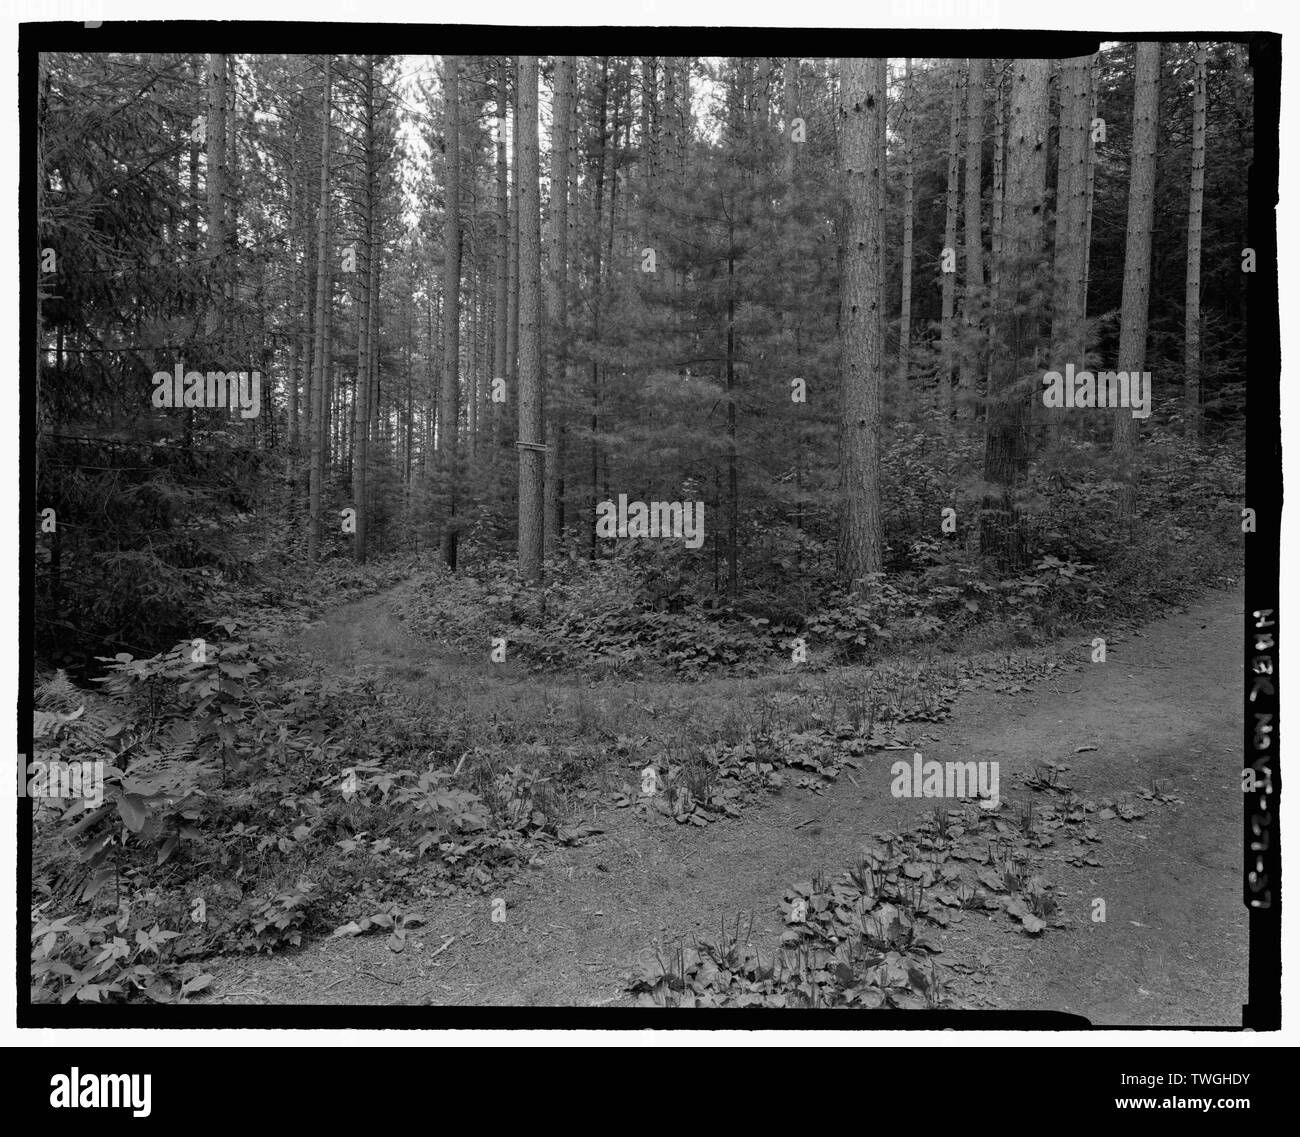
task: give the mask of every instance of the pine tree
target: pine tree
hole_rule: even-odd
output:
[[[840,170],[846,197],[840,243],[844,251],[844,270],[840,293],[841,379],[841,428],[840,451],[842,516],[839,549],[839,575],[849,588],[858,589],[864,576],[882,568],[882,528],[879,491],[880,432],[880,387],[882,356],[883,222],[885,199],[885,59],[844,58],[840,60]]]
[[[1054,365],[1058,370],[1071,362],[1079,372],[1085,369],[1086,273],[1086,219],[1089,191],[1088,170],[1091,151],[1088,74],[1091,68],[1091,56],[1062,60],[1059,79],[1059,132],[1054,259],[1053,315],[1051,337]]]
[[[1187,438],[1195,445],[1199,445],[1201,438],[1200,382],[1201,368],[1201,328],[1200,303],[1202,224],[1205,175],[1207,49],[1203,42],[1195,45],[1194,63],[1191,158],[1188,207],[1186,274],[1185,278],[1184,383],[1185,413]]]
[[[565,427],[563,418],[565,394],[567,390],[568,330],[568,258],[570,137],[575,95],[576,57],[561,56],[556,58],[552,101],[553,113],[550,164],[550,202],[546,310],[547,372],[546,444],[544,545],[548,554],[554,553],[558,536],[564,525],[564,501],[562,476]],[[650,117],[647,111],[643,122],[648,129]]]
[[[543,480],[543,398],[540,341],[541,282],[537,95],[538,91],[538,59],[534,56],[519,56],[516,74],[516,123],[519,163],[517,170],[519,218],[519,395],[518,399],[519,457],[518,555],[521,578],[529,582],[540,582],[542,576],[544,491]]]
[[[330,124],[333,65],[332,55],[325,55],[322,94],[319,199],[317,233],[314,368],[312,387],[309,493],[308,559],[314,563],[319,557],[321,529],[321,497],[327,457],[329,403],[327,394],[329,337],[328,328],[332,297],[332,267],[329,260],[330,172]]]
[[[987,414],[984,480],[991,487],[985,498],[981,523],[981,552],[994,558],[1003,572],[1019,567],[1023,557],[1021,526],[1015,495],[1027,462],[1025,423],[1030,393],[1020,379],[1032,359],[1041,334],[1040,282],[1034,277],[1042,252],[1046,166],[1049,60],[1015,60],[1012,67],[1003,228],[998,270],[999,288]]]
[[[905,61],[903,100],[901,123],[902,142],[904,161],[904,194],[901,262],[902,280],[898,365],[898,388],[902,401],[908,397],[911,347],[911,326],[914,256],[915,190],[915,108],[913,104],[912,60],[909,56]]]
[[[453,570],[457,563],[459,474],[460,296],[461,274],[460,173],[460,131],[459,60],[454,56],[443,56],[445,107],[446,163],[443,302],[443,366],[438,433],[438,449],[447,491],[447,515],[443,524],[440,551],[444,562]]]
[[[964,322],[969,334],[973,333],[976,322],[976,310],[984,286],[981,206],[982,154],[983,139],[985,59],[969,59],[967,89],[967,127],[965,157],[964,218],[965,290]],[[979,360],[969,344],[962,357],[960,376],[961,398],[958,409],[960,418],[970,418],[974,415],[976,375]]]
[[[223,295],[227,264],[226,254],[228,90],[226,54],[215,53],[208,56],[208,110],[205,130],[207,147],[207,233],[211,280],[215,282],[216,296],[209,301],[207,324],[208,341],[206,354],[210,361],[220,362],[224,351],[223,339],[226,319],[226,308]]]
[[[1126,236],[1118,368],[1131,376],[1142,371],[1145,357],[1149,309],[1152,233],[1155,199],[1157,126],[1160,67],[1160,45],[1156,40],[1137,43],[1134,94],[1132,154],[1129,181],[1128,223]],[[1121,520],[1131,526],[1136,506],[1135,474],[1137,422],[1128,408],[1119,407],[1114,416],[1113,450],[1121,482],[1118,509]]]
[[[355,510],[354,557],[359,564],[366,562],[369,513],[367,487],[371,407],[369,379],[372,307],[377,307],[372,291],[372,258],[377,261],[377,251],[374,246],[375,194],[375,122],[374,57],[366,54],[361,61],[362,95],[362,114],[361,235],[357,257],[358,297],[358,324],[356,386],[353,426],[353,501]]]
[[[507,158],[508,92],[507,81],[508,65],[505,57],[495,57],[494,66],[496,84],[496,140],[495,187],[496,218],[495,247],[493,377],[508,382],[509,377],[508,350],[510,231],[508,168]],[[505,417],[500,403],[494,403],[494,434],[499,445]]]
[[[952,384],[955,367],[955,316],[957,237],[959,209],[959,180],[961,149],[962,94],[962,69],[960,60],[955,59],[950,63],[949,114],[945,218],[942,258],[950,263],[941,264],[941,362],[938,387],[939,405],[945,419],[952,413]]]

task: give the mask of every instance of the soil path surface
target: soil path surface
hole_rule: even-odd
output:
[[[1060,643],[1048,653],[1076,661],[1043,681],[967,691],[943,723],[924,724],[926,760],[998,761],[1003,811],[1044,799],[1021,782],[1044,762],[1066,763],[1065,782],[1098,806],[1094,865],[1048,860],[1064,924],[1032,939],[1001,919],[973,912],[947,930],[939,962],[975,963],[953,974],[950,990],[958,1007],[1068,1010],[1098,1025],[1237,1026],[1246,996],[1247,924],[1240,883],[1241,592],[1210,592],[1193,606],[1108,639],[1106,663],[1091,663],[1087,646]],[[398,955],[378,936],[313,942],[295,953],[214,960],[215,981],[204,995],[223,1004],[631,1006],[619,975],[655,939],[716,938],[721,920],[753,915],[752,943],[770,949],[782,933],[781,892],[820,869],[835,877],[852,865],[872,836],[914,821],[931,804],[891,797],[889,766],[900,754],[886,751],[862,760],[858,772],[817,795],[791,789],[746,807],[741,818],[698,828],[598,804],[587,817],[606,831],[580,847],[544,849],[510,884],[476,895],[412,902],[428,921]],[[401,628],[385,595],[342,607],[299,641],[331,662],[419,686],[454,664],[447,654]],[[1137,806],[1131,820],[1103,816],[1101,802],[1112,799]],[[491,922],[492,896],[506,899],[508,919]]]

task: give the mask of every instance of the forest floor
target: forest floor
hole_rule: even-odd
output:
[[[1035,938],[984,912],[964,912],[943,933],[939,969],[960,961],[945,982],[957,1008],[1060,1010],[1083,1016],[1096,1025],[1237,1026],[1246,996],[1247,920],[1241,898],[1240,687],[1242,594],[1232,590],[1206,593],[1186,610],[1120,632],[1107,640],[1107,663],[1092,664],[1076,639],[1030,653],[1068,663],[1038,680],[970,688],[958,696],[946,721],[924,724],[925,759],[999,761],[1003,812],[1035,797],[1020,780],[1048,760],[1066,765],[1065,780],[1084,798],[1120,803],[1097,814],[1091,864],[1054,847],[1043,852],[1061,906],[1057,923]],[[649,944],[717,935],[721,920],[753,919],[751,943],[770,948],[784,929],[778,899],[786,888],[820,870],[839,877],[875,834],[917,821],[929,803],[891,797],[887,767],[900,755],[884,751],[865,759],[857,778],[841,778],[816,795],[790,786],[733,818],[700,828],[613,805],[612,795],[597,795],[584,818],[605,831],[579,847],[548,846],[503,885],[413,903],[425,921],[398,955],[378,936],[313,941],[297,951],[210,961],[215,980],[201,999],[235,1004],[632,1006],[620,976]],[[471,663],[408,632],[393,611],[395,590],[335,609],[292,643],[327,666],[372,676],[413,696],[436,699],[449,678],[472,668],[499,699],[537,698],[536,688],[557,681]],[[713,679],[700,684],[636,684],[637,697],[672,700],[687,692],[699,715],[721,714],[754,679]],[[590,684],[597,707],[627,684]],[[622,780],[637,781],[636,765],[610,752]],[[490,920],[494,896],[508,904],[505,923]]]

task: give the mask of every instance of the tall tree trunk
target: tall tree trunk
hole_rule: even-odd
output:
[[[1082,244],[1084,272],[1082,290],[1085,300],[1085,310],[1090,280],[1090,258],[1096,161],[1095,156],[1095,144],[1092,138],[1092,124],[1096,118],[1098,95],[1096,56],[1092,56],[1089,61],[1085,76],[1088,106],[1087,117],[1089,124],[1089,144],[1085,153],[1086,168],[1084,177],[1085,191]]]
[[[208,102],[205,132],[207,148],[207,235],[210,279],[214,286],[207,313],[207,354],[210,363],[220,364],[224,357],[224,339],[226,320],[224,297],[226,265],[226,203],[228,107],[227,102],[227,59],[224,54],[214,53],[208,55]]]
[[[235,297],[233,274],[233,267],[239,265],[238,250],[238,231],[240,171],[237,146],[237,130],[238,120],[237,55],[227,55],[226,99],[227,105],[225,118],[228,132],[225,155],[225,177],[223,181],[225,208],[224,236],[225,246],[225,262],[228,270],[225,285],[225,296],[228,305],[232,304]]]
[[[838,565],[841,578],[850,589],[859,590],[863,576],[882,568],[882,530],[879,477],[880,449],[880,387],[883,337],[882,308],[884,254],[886,65],[885,59],[842,58],[840,62],[840,167],[845,197],[840,244],[845,252],[840,291],[841,383],[840,420],[841,521]]]
[[[730,224],[728,237],[729,243],[727,297],[726,372],[728,486],[728,539],[727,543],[728,595],[733,598],[738,594],[738,511],[738,461],[735,365],[735,243],[734,224]]]
[[[994,557],[1000,569],[1008,572],[1019,566],[1023,556],[1021,526],[1014,493],[1026,465],[1025,425],[1030,392],[1020,380],[1041,336],[1041,304],[1034,283],[1034,273],[1042,254],[1047,140],[1049,60],[1013,60],[1011,99],[997,320],[987,415],[984,480],[989,486],[981,520],[981,552]]]
[[[468,444],[469,456],[469,469],[474,470],[474,461],[478,456],[478,334],[482,330],[478,313],[481,288],[478,273],[478,213],[473,211],[469,217],[469,331],[468,372],[465,384],[465,440]],[[468,175],[469,186],[477,185],[473,168]]]
[[[990,284],[993,304],[997,304],[1000,281],[1000,271],[1003,258],[1003,225],[1005,202],[1006,93],[1005,72],[1006,62],[999,59],[995,79],[993,173],[991,211],[991,245]]]
[[[608,57],[600,57],[601,78],[599,92],[599,106],[597,144],[597,167],[594,182],[595,236],[593,250],[592,342],[598,352],[601,336],[603,193],[606,167],[608,79]],[[590,510],[590,557],[594,560],[597,554],[596,509],[599,499],[599,457],[600,373],[598,360],[593,352],[591,369]]]
[[[654,108],[657,90],[657,63],[654,56],[641,57],[640,131],[638,171],[642,187],[641,194],[641,225],[643,238],[649,243],[647,198],[653,185],[654,167]]]
[[[663,174],[660,186],[669,187],[674,191],[680,188],[678,177],[678,61],[676,57],[663,57],[664,79],[663,108],[661,131],[663,135],[662,158]],[[666,227],[670,242],[674,245],[674,254],[667,273],[667,291],[670,296],[676,296],[678,275],[677,256],[675,246],[677,230],[673,210],[678,207],[675,192],[669,195],[666,223]],[[672,346],[672,353],[675,359],[679,354],[675,341]]]
[[[1148,326],[1152,231],[1154,217],[1158,103],[1160,68],[1160,43],[1146,40],[1136,45],[1132,151],[1118,361],[1118,369],[1132,374],[1143,370]],[[1136,507],[1135,474],[1137,422],[1128,408],[1117,408],[1114,419],[1113,451],[1121,481],[1118,509],[1120,519],[1131,529]]]
[[[900,406],[906,406],[910,398],[909,378],[914,254],[915,191],[915,109],[913,105],[912,59],[908,56],[905,60],[903,100],[901,124],[904,170],[903,230],[901,260],[902,282],[897,386]]]
[[[1185,417],[1187,438],[1195,446],[1199,446],[1201,439],[1200,381],[1201,369],[1200,290],[1201,266],[1202,220],[1205,174],[1207,48],[1203,42],[1195,45],[1191,162],[1189,189],[1185,293],[1184,378]]]
[[[553,555],[564,524],[562,489],[564,422],[562,416],[567,369],[567,295],[569,170],[571,122],[573,110],[576,56],[558,56],[555,63],[553,98],[553,125],[550,161],[550,202],[546,312],[547,378],[544,547],[547,553]],[[649,129],[648,111],[643,124]]]
[[[542,579],[544,523],[543,446],[543,393],[541,369],[540,328],[541,285],[538,127],[538,57],[519,55],[516,82],[520,239],[519,424],[519,476],[518,551],[521,579],[535,583]]]
[[[320,482],[323,494],[325,482],[334,463],[334,453],[330,445],[334,421],[331,417],[336,391],[332,366],[333,309],[334,277],[331,264],[326,281],[326,304],[322,358],[324,391],[323,396],[323,413],[320,430],[323,459]]]
[[[344,411],[347,404],[345,388],[336,384],[332,386],[330,398],[330,430],[326,464],[327,470],[333,467],[339,460],[340,453],[348,454],[346,429],[348,421]]]
[[[302,157],[300,150],[301,134],[296,132],[294,138],[290,192],[292,245],[293,267],[292,289],[290,301],[295,325],[300,326],[307,305],[304,296],[305,265],[310,251],[305,248],[302,260],[298,259],[295,246],[305,232],[303,200],[305,188],[301,179]],[[298,445],[300,370],[299,352],[296,341],[290,340],[290,371],[288,387],[288,405],[287,440],[291,453]],[[290,468],[294,460],[290,457]]]
[[[34,426],[34,459],[31,483],[20,482],[20,508],[24,511],[38,504],[27,496],[28,486],[39,495],[41,484],[40,467],[44,436],[47,430],[48,415],[47,404],[42,398],[42,372],[45,365],[45,332],[43,302],[47,295],[44,287],[37,287],[35,295],[36,335],[30,349],[34,349],[32,376],[36,411]],[[40,51],[37,55],[37,122],[34,134],[36,176],[34,180],[35,220],[38,241],[43,244],[47,182],[45,151],[50,56]],[[51,612],[57,616],[61,611],[61,542],[56,528],[51,544],[50,578],[51,590],[50,598]],[[55,371],[61,374],[63,369],[63,328],[61,324],[56,336]]]
[[[199,258],[199,184],[198,170],[200,149],[206,144],[206,124],[203,142],[191,132],[188,154],[189,190],[187,197],[187,247],[191,270],[197,270]],[[206,102],[211,93],[210,81],[205,79],[207,63],[199,63],[202,57],[195,55],[189,58],[191,75],[197,86],[202,85],[208,90],[204,97],[204,121],[207,122],[207,109]]]
[[[967,123],[965,159],[964,225],[965,287],[964,321],[969,339],[973,341],[977,323],[977,308],[984,288],[981,203],[982,199],[982,147],[983,141],[985,60],[971,58],[969,62],[967,81]],[[960,398],[958,408],[959,418],[968,419],[974,417],[977,375],[981,357],[969,344],[960,364]]]
[[[316,308],[310,452],[308,557],[313,564],[318,560],[321,530],[321,498],[325,466],[325,447],[327,440],[328,397],[326,393],[328,336],[327,331],[332,275],[329,260],[329,159],[332,74],[332,55],[325,55],[321,121],[320,175],[317,238]]]
[[[300,325],[299,344],[302,384],[300,438],[303,466],[298,475],[298,486],[308,484],[310,475],[310,453],[313,405],[312,386],[315,363],[314,359],[316,295],[319,265],[317,255],[319,190],[313,188],[310,146],[314,138],[311,131],[313,117],[312,101],[303,94],[303,132],[302,198],[304,210],[303,257],[304,262],[302,304],[303,318]],[[304,81],[308,67],[304,66]]]
[[[794,141],[795,121],[799,117],[800,93],[800,60],[796,57],[788,57],[783,61],[781,114],[783,125],[780,177],[781,215],[784,219],[792,214],[795,198],[795,154],[802,144]],[[796,549],[797,567],[801,568],[803,521],[803,475],[807,426],[803,416],[799,416],[795,430],[795,456],[796,495],[794,505],[794,525],[800,536]],[[781,317],[783,327],[793,342],[795,367],[799,367],[801,341],[799,319],[794,313],[782,310]],[[905,376],[898,386],[905,387]]]
[[[421,449],[421,477],[427,477],[429,470],[429,455],[435,455],[436,440],[435,432],[439,378],[436,362],[438,354],[438,348],[435,337],[435,289],[431,288],[426,303],[426,337],[429,374],[428,397],[424,436]]]
[[[622,115],[622,93],[623,69],[619,62],[619,57],[610,57],[614,61],[612,79],[612,109],[611,146],[612,162],[610,166],[608,182],[610,187],[609,232],[606,259],[611,272],[614,268],[615,239],[618,226],[620,170],[621,162],[620,135],[626,121]]]
[[[576,194],[581,171],[580,132],[577,128],[578,108],[580,104],[579,61],[577,57],[569,57],[571,61],[569,104],[571,108],[568,144],[568,181],[574,195],[567,212],[566,267],[570,260],[576,261],[580,247],[578,229],[581,217]],[[566,298],[563,306],[566,319],[564,385],[567,411],[576,395],[577,383],[577,371],[571,344],[573,332],[573,301],[568,289],[566,268]],[[568,415],[560,422],[564,431],[559,438],[560,448],[557,459],[560,479],[557,490],[558,505],[563,519],[567,512],[568,494],[564,480],[568,455]]]
[[[497,119],[495,187],[496,199],[496,216],[495,249],[493,378],[506,381],[507,397],[514,398],[509,389],[509,376],[507,331],[509,319],[508,293],[509,287],[510,228],[506,141],[508,118],[507,66],[506,57],[495,57]],[[492,405],[494,439],[499,446],[503,437],[502,428],[506,417],[504,409],[510,403],[502,404],[494,401]]]
[[[739,513],[735,323],[736,315],[736,286],[737,220],[742,228],[748,227],[743,195],[752,191],[752,166],[741,171],[742,187],[738,193],[738,211],[728,210],[727,241],[725,395],[727,414],[727,594],[734,598],[738,591],[738,555]],[[737,60],[728,87],[728,124],[734,149],[741,154],[753,153],[756,123],[750,113],[753,70],[749,60]]]
[[[519,241],[520,237],[518,205],[518,107],[517,91],[513,107],[511,134],[510,224],[508,252],[506,371],[510,399],[516,400],[516,416],[517,412],[518,382],[519,278]],[[512,69],[516,62],[515,57],[510,57]]]
[[[445,188],[446,212],[444,231],[444,319],[443,368],[438,443],[447,492],[447,514],[442,531],[440,551],[444,561],[453,571],[456,566],[458,538],[457,502],[459,474],[459,351],[461,235],[460,226],[460,151],[459,58],[448,54],[443,57],[444,75],[447,184]]]
[[[943,258],[950,259],[952,271],[941,271],[941,363],[939,375],[939,404],[945,421],[951,413],[952,383],[955,366],[955,314],[957,238],[959,207],[959,177],[961,152],[962,82],[961,60],[951,60],[947,178]]]
[[[365,563],[367,557],[368,505],[367,498],[370,422],[370,356],[371,262],[376,253],[373,247],[374,187],[374,55],[365,55],[361,63],[362,101],[361,111],[362,121],[361,253],[357,265],[359,291],[356,381],[353,421],[353,497],[355,512],[354,556],[357,563]]]
[[[367,437],[373,437],[373,426],[377,418],[380,391],[379,360],[379,313],[382,309],[381,282],[381,264],[384,245],[382,204],[379,193],[376,174],[376,183],[372,193],[371,235],[370,242],[370,280],[367,316],[369,355],[367,363],[369,414],[367,424]]]
[[[1051,337],[1053,367],[1060,371],[1070,362],[1080,371],[1084,370],[1086,305],[1084,232],[1087,191],[1087,159],[1090,152],[1087,77],[1091,64],[1090,57],[1062,60],[1059,80],[1060,102],[1054,261],[1053,313]],[[1053,418],[1053,434],[1058,434],[1063,421],[1060,415]]]
[[[406,428],[404,450],[405,463],[404,468],[405,514],[409,522],[411,495],[413,460],[414,430],[414,410],[413,367],[412,363],[414,330],[413,301],[407,300],[407,323],[405,339],[406,360],[405,373],[405,424]]]

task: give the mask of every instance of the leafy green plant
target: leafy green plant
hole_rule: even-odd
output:
[[[182,979],[185,969],[174,959],[171,948],[180,933],[159,927],[137,928],[133,936],[128,933],[128,919],[121,914],[79,920],[70,915],[53,919],[33,917],[31,936],[31,993],[33,1002],[121,1002],[137,991],[157,1001],[181,1001],[209,985],[212,975],[194,973]]]
[[[312,894],[318,887],[316,883],[304,878],[293,887],[271,897],[254,897],[245,902],[236,921],[236,928],[231,938],[242,950],[271,952],[282,946],[299,946],[312,915]]]
[[[386,911],[376,912],[357,921],[350,921],[336,928],[333,933],[333,937],[353,937],[377,930],[384,930],[389,933],[388,946],[394,952],[404,951],[408,930],[424,923],[424,917],[412,912],[403,913],[395,906]]]

